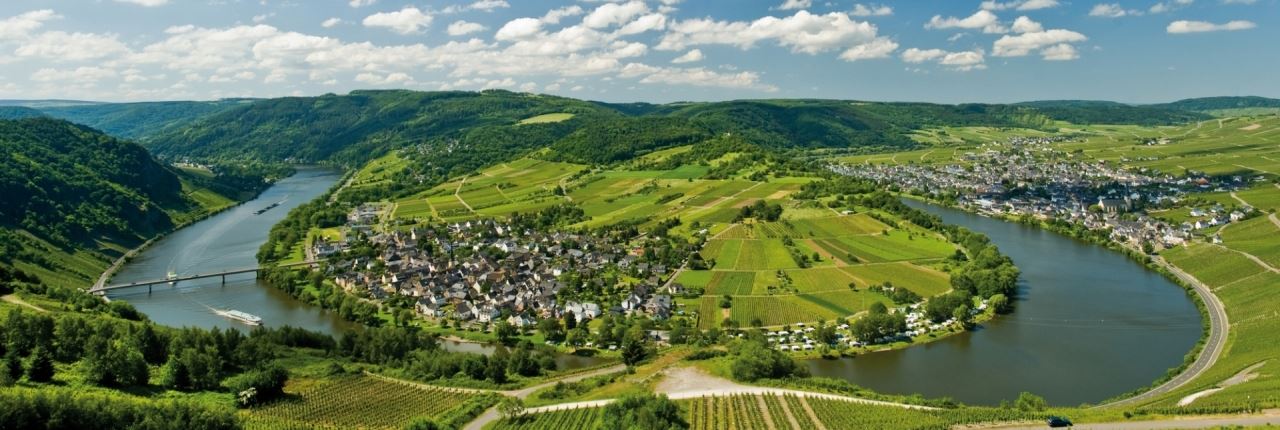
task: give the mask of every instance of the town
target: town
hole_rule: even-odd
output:
[[[342,241],[316,240],[308,251],[311,258],[328,259],[333,282],[351,294],[381,301],[398,295],[414,299],[416,312],[431,319],[456,321],[459,325],[487,327],[502,320],[518,328],[531,327],[541,318],[572,318],[581,323],[599,317],[605,312],[665,319],[672,314],[673,301],[667,291],[679,291],[679,284],[663,285],[672,272],[667,264],[645,256],[646,239],[627,241],[604,236],[546,231],[488,219],[398,230],[371,227],[379,216],[377,205],[361,205],[348,216],[347,233]],[[376,250],[368,258],[350,250],[363,246]]]
[[[1249,187],[1249,180],[1241,176],[1220,178],[1192,172],[1180,177],[1145,170],[1134,171],[1104,160],[1088,160],[1078,154],[1060,151],[1053,144],[1071,140],[1069,136],[1051,137],[1014,137],[1003,143],[989,143],[963,155],[963,162],[952,164],[836,164],[829,167],[836,173],[862,177],[897,186],[901,191],[943,199],[953,198],[956,206],[989,216],[1063,221],[1094,231],[1108,231],[1111,240],[1151,252],[1181,245],[1198,236],[1215,243],[1222,241],[1213,228],[1246,219],[1258,213],[1250,205],[1227,206],[1220,203],[1205,204],[1189,197],[1201,192],[1229,192]],[[1189,209],[1189,217],[1168,217],[1157,215],[1184,208]],[[1188,208],[1189,200],[1198,204]]]

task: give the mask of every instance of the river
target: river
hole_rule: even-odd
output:
[[[110,283],[114,284],[165,278],[171,270],[182,276],[253,267],[257,265],[256,253],[267,237],[270,228],[284,218],[291,209],[317,198],[336,183],[340,176],[338,171],[319,168],[299,168],[296,174],[278,182],[251,201],[184,228],[158,241],[121,268]],[[185,326],[247,330],[252,327],[217,314],[215,310],[237,310],[260,316],[267,326],[295,326],[336,336],[358,326],[327,310],[301,302],[259,280],[251,273],[230,276],[224,286],[220,278],[185,281],[175,286],[156,285],[149,294],[146,286],[109,292],[109,298],[126,300],[157,323],[177,327]],[[595,366],[609,361],[601,358],[561,354],[556,359],[559,369],[572,369]],[[447,350],[487,354],[495,352],[494,346],[466,342],[442,341],[441,345]],[[254,213],[275,203],[280,205],[260,214]]]
[[[1042,396],[1055,406],[1096,402],[1148,385],[1179,364],[1202,335],[1200,314],[1182,288],[1118,252],[1025,225],[988,218],[953,209],[907,200],[908,205],[938,215],[946,222],[986,234],[1022,270],[1014,313],[991,320],[972,331],[922,345],[837,360],[812,360],[805,362],[815,376],[842,378],[879,392],[902,394],[920,393],[928,397],[950,397],[969,404],[994,404],[1015,398],[1023,390]]]
[[[299,168],[296,174],[274,184],[255,199],[179,230],[153,244],[121,268],[110,283],[124,283],[145,280],[164,279],[170,270],[183,276],[257,266],[256,254],[272,226],[284,218],[290,210],[321,195],[338,181],[340,173],[334,170],[315,168]],[[220,278],[183,281],[176,286],[158,285],[148,294],[146,286],[110,292],[109,298],[126,300],[159,324],[178,327],[189,326],[205,328],[219,327],[246,330],[248,326],[216,314],[214,310],[239,310],[263,317],[265,325],[274,326],[290,325],[335,335],[355,326],[334,313],[301,302],[257,279],[254,273],[229,276],[224,286]],[[275,203],[280,205],[260,214],[256,212]]]

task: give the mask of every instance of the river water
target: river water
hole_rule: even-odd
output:
[[[338,181],[340,172],[318,168],[299,168],[297,174],[276,183],[254,200],[184,228],[156,242],[121,269],[110,284],[165,279],[170,270],[182,276],[249,268],[257,266],[256,253],[267,237],[270,228],[284,218],[291,209],[318,197]],[[254,273],[229,276],[224,286],[221,277],[186,281],[175,286],[157,285],[149,293],[147,287],[137,287],[109,292],[109,298],[126,300],[157,323],[177,327],[226,328],[248,330],[252,327],[217,314],[215,310],[238,310],[262,317],[266,326],[295,326],[336,336],[359,326],[327,310],[301,302],[257,279]],[[594,366],[607,361],[601,358],[563,354],[556,357],[559,369],[571,369]],[[447,350],[487,354],[495,352],[494,346],[466,342],[442,341],[441,345]],[[261,214],[256,212],[275,203],[281,204]]]
[[[958,210],[907,200],[906,204],[938,215],[946,222],[986,234],[1022,270],[1015,312],[985,323],[976,330],[923,345],[838,360],[813,360],[805,362],[814,375],[841,378],[880,392],[902,394],[920,393],[928,397],[948,396],[968,404],[995,404],[1028,391],[1045,397],[1051,404],[1068,405],[1096,402],[1151,384],[1170,368],[1179,365],[1202,334],[1199,311],[1180,287],[1115,251],[1028,226],[975,215]]]
[[[290,210],[321,195],[339,180],[340,173],[334,170],[315,168],[300,168],[295,175],[279,181],[255,199],[184,228],[156,242],[121,269],[110,283],[123,283],[164,278],[171,271],[183,276],[255,267],[257,251],[266,238],[271,227],[285,217]],[[238,310],[260,316],[268,326],[289,325],[335,335],[354,326],[334,313],[300,302],[283,292],[257,280],[254,273],[228,276],[225,286],[220,278],[185,281],[175,286],[156,285],[149,294],[146,286],[110,292],[109,298],[126,300],[159,324],[178,327],[189,326],[208,328],[216,327],[246,330],[250,327],[217,314],[214,310]],[[275,203],[281,204],[259,215],[254,213]]]

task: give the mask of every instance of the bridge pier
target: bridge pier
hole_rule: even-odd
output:
[[[226,275],[225,273],[221,275],[221,283],[224,287],[226,283]]]

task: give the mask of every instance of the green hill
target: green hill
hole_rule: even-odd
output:
[[[166,129],[185,126],[198,118],[238,106],[253,103],[250,99],[228,99],[216,101],[196,101],[90,104],[38,107],[46,115],[95,128],[115,137],[144,141],[146,137]]]
[[[113,256],[185,221],[232,202],[226,197],[199,192],[199,198],[190,196],[200,191],[183,181],[179,174],[154,160],[141,146],[111,137],[88,127],[48,118],[0,120],[0,152],[8,155],[0,159],[0,195],[4,195],[4,204],[0,206],[0,264],[14,265],[53,284],[86,284],[102,270]]]
[[[1131,124],[1147,126],[1172,125],[1210,119],[1209,115],[1161,105],[1132,105],[1107,101],[1069,100],[1052,100],[1019,103],[1016,105],[1032,108],[1055,120],[1084,125],[1091,124]]]

